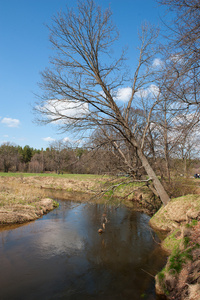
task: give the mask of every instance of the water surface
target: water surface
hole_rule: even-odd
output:
[[[155,242],[158,238],[148,226],[149,216],[123,208],[105,207],[100,205],[79,203],[60,200],[60,207],[34,222],[21,226],[0,231],[0,300],[60,299],[80,300],[89,299],[112,299],[116,300],[121,299],[156,299],[154,291],[154,278],[150,275],[155,275],[165,263],[165,257],[159,245]],[[105,212],[108,220],[105,232],[99,236],[98,230],[101,226],[101,217]]]

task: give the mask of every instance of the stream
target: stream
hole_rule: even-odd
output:
[[[140,299],[152,300],[157,299],[154,290],[154,275],[165,265],[166,257],[160,247],[158,238],[148,225],[149,217],[145,214],[122,207],[105,206],[96,204],[80,203],[72,201],[59,200],[59,207],[36,221],[24,225],[12,226],[0,229],[0,300],[39,300],[52,299],[88,300],[93,299],[97,300]],[[97,233],[101,226],[102,214],[106,214],[107,221],[105,231],[101,234]]]

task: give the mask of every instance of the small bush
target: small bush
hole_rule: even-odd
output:
[[[184,258],[183,253],[179,252],[181,251],[179,250],[173,255],[171,255],[169,262],[170,262],[169,269],[171,269],[173,273],[177,273],[179,274],[182,268],[182,264],[185,263],[185,259]]]
[[[196,226],[198,223],[198,221],[194,219],[193,219],[191,223],[192,226]]]
[[[185,247],[189,244],[190,240],[191,239],[187,236],[185,236],[184,239],[184,245]]]
[[[172,182],[164,181],[163,183],[166,190],[170,198],[175,198],[183,196],[190,194],[196,194],[197,192],[197,186],[195,181],[191,179],[187,178],[174,178],[170,181]]]
[[[59,207],[59,203],[58,202],[54,200],[53,203],[54,208],[55,208]]]

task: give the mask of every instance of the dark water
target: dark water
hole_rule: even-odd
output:
[[[0,231],[0,300],[37,299],[69,299],[76,300],[93,299],[98,300],[117,299],[156,299],[154,292],[154,278],[147,273],[155,275],[161,268],[165,262],[165,257],[159,246],[154,240],[158,239],[148,226],[149,217],[147,215],[131,211],[125,208],[119,208],[105,207],[98,205],[81,204],[69,201],[60,201],[60,207],[34,222],[17,228]],[[107,222],[105,233],[99,235],[98,230],[101,224],[102,213],[107,213],[108,224]]]

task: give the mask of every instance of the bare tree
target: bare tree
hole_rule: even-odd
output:
[[[168,34],[167,40],[162,50],[165,52],[165,61],[166,63],[165,68],[167,71],[167,79],[164,86],[173,94],[174,100],[182,104],[182,108],[187,108],[194,105],[199,109],[200,83],[199,79],[200,71],[200,21],[199,17],[200,13],[200,5],[199,0],[156,0],[160,3],[168,8],[168,18],[167,26]]]
[[[167,194],[145,155],[143,142],[147,131],[150,125],[152,112],[158,101],[156,94],[152,95],[151,100],[146,108],[147,119],[142,129],[142,134],[137,135],[137,131],[132,122],[132,114],[131,110],[137,108],[137,101],[139,94],[145,91],[152,83],[154,71],[151,67],[155,52],[154,46],[157,35],[157,31],[145,24],[140,33],[140,38],[141,44],[139,50],[138,64],[132,76],[128,77],[128,72],[124,65],[125,56],[123,51],[119,59],[114,59],[114,52],[112,52],[112,47],[114,43],[118,38],[118,34],[116,29],[111,20],[111,12],[108,8],[104,13],[98,5],[97,7],[93,0],[87,0],[84,2],[79,0],[77,14],[72,10],[67,10],[67,13],[59,13],[53,20],[53,25],[49,28],[51,33],[50,40],[55,50],[55,56],[51,58],[51,69],[46,69],[42,74],[42,81],[39,86],[45,91],[36,107],[37,111],[44,117],[43,122],[56,122],[63,131],[70,130],[92,130],[99,127],[102,130],[106,127],[112,128],[120,137],[129,153],[135,151],[145,170],[154,185],[156,192],[160,197],[164,205],[168,203],[169,199]],[[112,136],[105,134],[121,156],[125,163],[127,163],[124,150],[116,140],[112,140]],[[129,98],[124,105],[120,105],[120,97],[119,92],[126,87],[129,92]]]
[[[200,98],[200,83],[199,79],[200,71],[200,4],[199,0],[158,0],[156,1],[166,7],[167,11],[167,18],[166,25],[167,35],[165,32],[165,44],[161,47],[163,58],[163,67],[164,71],[159,73],[158,84],[163,97],[162,108],[165,102],[168,108],[165,115],[167,120],[166,127],[161,121],[162,135],[164,140],[165,146],[165,157],[166,167],[169,168],[168,160],[172,157],[185,157],[184,162],[186,170],[186,163],[189,152],[194,154],[196,144],[194,135],[195,129],[198,125],[199,120]],[[161,114],[163,119],[164,114]],[[182,171],[183,174],[187,171]],[[180,156],[181,150],[183,150]]]
[[[191,117],[190,115],[183,115],[181,116],[177,116],[175,122],[177,123],[175,128],[174,129],[174,134],[176,138],[177,142],[175,144],[174,142],[174,147],[175,151],[172,155],[172,157],[180,159],[181,162],[182,160],[182,168],[181,172],[186,178],[188,175],[188,168],[190,165],[193,158],[198,157],[199,147],[200,146],[199,139],[199,128],[200,126],[198,121],[192,122]],[[196,119],[195,116],[194,119]]]
[[[39,173],[44,171],[43,158],[43,154],[36,153],[32,158],[30,162],[29,163],[28,167],[28,171],[34,173]]]
[[[11,169],[16,170],[19,162],[19,155],[16,146],[13,145],[8,142],[3,144],[0,147],[0,170],[1,168],[4,172],[8,172]]]
[[[66,166],[67,163],[68,165],[68,159],[69,159],[67,151],[68,147],[68,143],[61,140],[57,140],[59,141],[55,141],[50,144],[49,155],[49,159],[53,165],[52,167],[56,172],[56,173],[60,174]]]
[[[199,18],[200,10],[200,5],[199,0],[157,0],[160,4],[165,5],[168,9],[169,14],[173,13],[171,16],[171,21],[168,21],[168,25],[173,33],[170,37],[169,41],[176,46],[176,48],[184,50],[184,53],[186,57],[192,64],[199,60],[200,50],[199,46],[200,38],[200,22]]]

